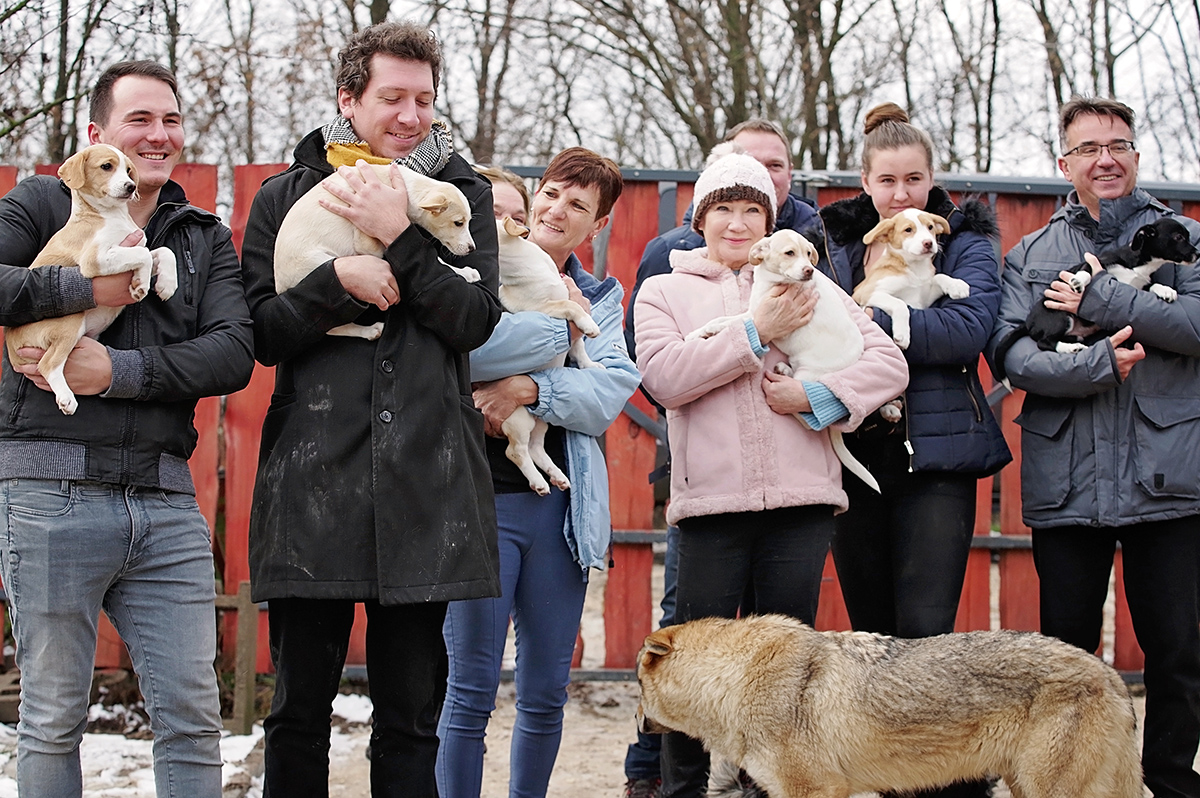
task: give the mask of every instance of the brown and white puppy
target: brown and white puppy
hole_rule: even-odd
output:
[[[841,292],[827,276],[815,268],[818,258],[817,250],[803,235],[788,229],[778,231],[756,243],[749,252],[749,264],[755,267],[748,312],[736,316],[718,317],[687,335],[686,339],[710,337],[732,323],[745,323],[773,287],[781,283],[807,284],[820,295],[810,321],[788,334],[770,341],[789,359],[774,366],[775,373],[801,380],[819,381],[822,376],[844,369],[860,359],[864,350],[864,338],[843,301]],[[878,492],[878,483],[866,468],[845,447],[840,430],[829,428],[831,446],[841,462],[853,473]]]
[[[30,269],[45,265],[78,266],[82,275],[89,278],[134,271],[130,286],[131,297],[140,302],[148,293],[152,275],[157,278],[155,292],[164,301],[174,295],[178,282],[175,254],[163,246],[152,251],[143,246],[127,247],[118,246],[130,233],[140,230],[130,215],[128,203],[136,194],[137,174],[131,162],[119,149],[102,143],[85,148],[62,164],[57,174],[72,192],[72,212],[65,226],[52,237],[30,265]],[[63,367],[74,346],[85,335],[95,338],[117,318],[123,307],[99,307],[82,312],[8,328],[5,335],[10,361],[18,366],[34,362],[17,354],[21,347],[36,347],[46,350],[36,366],[54,391],[56,403],[65,415],[74,414],[78,402],[63,376]]]
[[[386,248],[384,243],[363,233],[348,220],[321,206],[318,199],[333,197],[323,186],[335,182],[346,185],[345,179],[337,171],[305,193],[289,210],[277,233],[274,256],[274,270],[278,294],[293,287],[318,266],[335,258],[363,254],[381,258]],[[409,219],[432,234],[454,255],[463,256],[475,250],[469,227],[472,211],[466,196],[454,185],[428,177],[406,167],[398,166],[407,191]],[[376,339],[382,334],[383,322],[367,326],[350,323],[333,328],[326,334]],[[474,268],[449,266],[468,282],[477,282],[481,277]],[[384,184],[391,185],[391,165],[373,164],[372,168]],[[367,166],[366,162],[359,159],[357,166]]]
[[[926,309],[944,295],[958,300],[969,295],[969,286],[965,281],[935,272],[933,260],[938,251],[937,236],[951,231],[947,220],[938,215],[915,209],[907,209],[881,222],[863,237],[863,242],[869,245],[878,240],[886,241],[886,251],[874,264],[866,277],[854,291],[853,298],[862,307],[876,306],[892,316],[894,341],[905,350],[911,342],[910,308]]]
[[[1015,797],[1026,798],[1142,798],[1143,792],[1135,718],[1129,694],[1119,675],[1094,655],[1052,638],[1029,632],[982,631],[909,640],[862,632],[819,632],[793,618],[770,614],[735,620],[708,618],[661,629],[648,636],[638,658],[639,726],[643,731],[677,730],[701,741],[708,750],[739,765],[773,798],[841,798],[869,792],[907,793],[993,775],[1002,776]]]
[[[530,230],[507,216],[497,222],[499,250],[499,300],[508,312],[537,311],[555,318],[570,320],[586,337],[597,337],[600,332],[598,325],[580,305],[570,299],[568,291],[552,258],[533,242],[526,240]],[[549,477],[550,483],[564,491],[571,487],[568,478],[551,460],[543,447],[548,424],[519,405],[501,425],[509,443],[505,453],[529,481],[530,487],[541,496],[549,495],[549,487],[539,468]],[[568,354],[580,368],[604,368],[603,364],[593,361],[585,351],[583,337],[578,337],[571,345],[567,353],[557,357],[541,368],[562,367]]]

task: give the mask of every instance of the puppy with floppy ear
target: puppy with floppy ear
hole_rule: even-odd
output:
[[[381,258],[386,248],[385,243],[366,235],[350,221],[321,206],[319,200],[333,196],[325,187],[326,183],[347,186],[341,172],[334,172],[303,195],[292,205],[279,228],[275,241],[274,264],[276,291],[280,293],[295,286],[318,266],[333,259],[362,254]],[[462,256],[474,251],[475,247],[469,228],[472,211],[465,196],[455,185],[428,177],[406,167],[396,165],[407,191],[409,219],[432,234],[454,255]],[[344,324],[329,330],[328,335],[355,337],[375,340],[383,333],[383,322],[370,325]],[[447,266],[468,282],[477,282],[481,277],[474,268]],[[369,165],[384,184],[391,185],[391,164]],[[359,159],[356,167],[367,167],[366,161]]]
[[[96,144],[81,151],[62,164],[58,173],[72,193],[72,212],[65,226],[56,233],[30,264],[30,269],[45,265],[78,266],[82,275],[89,278],[134,271],[129,290],[134,300],[141,301],[149,291],[152,275],[157,278],[156,293],[164,302],[174,294],[178,281],[175,254],[163,246],[152,251],[143,246],[125,247],[119,245],[129,234],[140,230],[130,215],[128,203],[136,194],[137,179],[135,167],[121,151],[107,144]],[[5,337],[11,363],[22,366],[34,361],[21,357],[17,351],[25,346],[46,350],[36,364],[54,392],[57,405],[67,416],[74,413],[79,403],[63,376],[63,367],[74,345],[85,335],[95,338],[112,324],[123,308],[99,306],[86,311],[8,328]]]
[[[499,300],[508,312],[537,311],[552,317],[569,320],[587,337],[598,337],[600,329],[588,312],[572,300],[552,258],[533,242],[527,240],[530,230],[509,217],[497,221],[499,252]],[[544,497],[550,493],[547,482],[538,469],[545,472],[553,485],[565,491],[570,488],[569,479],[548,455],[543,444],[548,427],[545,421],[536,417],[524,406],[518,406],[501,425],[509,443],[505,454],[520,470],[536,493]],[[568,353],[556,357],[541,368],[552,368],[564,365],[568,354],[580,368],[606,368],[603,364],[593,361],[585,350],[583,336],[571,343]]]
[[[785,229],[760,240],[750,249],[748,261],[754,268],[754,279],[747,313],[717,318],[687,335],[686,339],[709,338],[731,323],[743,323],[752,317],[755,310],[775,285],[782,283],[802,283],[819,292],[819,297],[810,321],[785,336],[775,338],[771,343],[789,358],[775,365],[775,373],[801,380],[819,381],[822,376],[848,367],[862,356],[864,349],[863,335],[851,317],[837,287],[828,277],[815,268],[819,257],[814,245],[799,233]],[[853,473],[878,492],[878,483],[870,473],[845,447],[840,430],[830,428],[829,433],[832,447],[841,462]]]
[[[885,251],[870,268],[867,275],[854,291],[853,298],[862,307],[876,306],[892,316],[894,341],[903,349],[907,349],[911,340],[910,308],[926,309],[943,296],[958,299],[968,297],[970,289],[965,281],[936,272],[933,260],[939,249],[937,236],[951,232],[948,220],[938,215],[910,208],[882,221],[863,236],[863,243],[870,245],[877,241],[886,242]]]

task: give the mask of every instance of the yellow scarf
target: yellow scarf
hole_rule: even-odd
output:
[[[346,144],[333,142],[326,144],[327,160],[335,169],[341,166],[353,166],[360,159],[372,164],[386,165],[393,161],[373,155],[368,144],[364,143],[358,144]]]

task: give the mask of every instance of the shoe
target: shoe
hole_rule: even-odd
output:
[[[661,778],[652,778],[636,779],[632,778],[627,781],[623,795],[626,798],[658,798],[661,782]]]

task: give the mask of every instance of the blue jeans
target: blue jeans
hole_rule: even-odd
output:
[[[219,740],[222,729],[214,661],[216,652],[213,561],[208,527],[193,496],[154,489],[75,481],[12,479],[0,483],[0,508],[7,523],[3,543],[3,579],[10,603],[18,666],[22,672],[17,771],[19,793],[42,798],[73,798],[82,794],[82,780],[78,748],[85,729],[97,641],[99,613],[103,608],[127,645],[151,721],[156,789],[159,798],[218,798],[222,790]]]
[[[502,591],[501,598],[451,602],[443,630],[450,659],[447,693],[438,729],[441,746],[438,753],[437,774],[440,795],[467,798],[480,795],[485,731],[495,702],[509,618],[513,619],[516,644],[517,715],[511,741],[509,795],[516,798],[544,797],[559,747],[572,657],[586,591],[585,575],[572,555],[563,534],[568,496],[554,488],[544,499],[529,491],[496,495]]]

